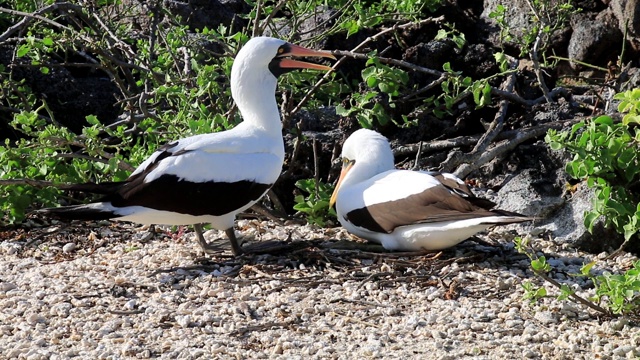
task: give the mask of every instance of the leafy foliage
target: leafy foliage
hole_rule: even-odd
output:
[[[595,222],[602,215],[608,226],[614,226],[616,230],[624,236],[627,241],[637,234],[640,229],[640,198],[636,186],[640,180],[640,167],[638,156],[640,140],[640,129],[631,127],[624,123],[616,123],[609,115],[600,117],[575,124],[570,131],[566,132],[549,131],[545,139],[554,150],[566,149],[575,156],[566,166],[566,171],[572,177],[579,180],[586,180],[586,185],[595,190],[593,209],[585,213],[585,226],[591,231]]]
[[[327,220],[336,218],[336,212],[329,204],[330,199],[333,189],[332,185],[320,182],[316,183],[315,179],[303,179],[296,182],[295,186],[308,195],[296,195],[294,200],[295,202],[294,209],[306,215],[308,222],[323,227]]]
[[[640,261],[636,261],[631,269],[627,270],[622,274],[612,274],[608,272],[598,276],[589,276],[596,286],[596,295],[593,301],[606,301],[612,312],[616,314],[631,314],[640,315]]]
[[[362,30],[377,26],[418,20],[438,8],[442,1],[384,0],[376,2],[357,0],[302,1],[294,2],[248,2],[253,11],[244,16],[251,26],[240,31],[222,25],[217,28],[192,29],[182,24],[162,4],[150,8],[148,29],[132,28],[130,18],[139,16],[139,8],[108,0],[89,3],[74,1],[58,3],[52,1],[28,2],[9,0],[4,6],[24,13],[0,12],[0,28],[16,24],[27,14],[37,12],[38,16],[24,23],[21,36],[10,39],[21,68],[35,69],[45,76],[54,76],[60,71],[89,71],[102,74],[116,85],[120,117],[116,123],[104,125],[105,119],[87,114],[87,127],[76,133],[58,123],[45,98],[33,92],[23,81],[17,81],[15,67],[0,67],[0,102],[3,109],[10,109],[12,118],[8,120],[19,140],[7,142],[0,148],[3,164],[0,179],[28,179],[42,181],[35,188],[30,185],[0,185],[0,208],[7,214],[1,221],[8,223],[22,222],[31,202],[41,206],[53,206],[63,194],[54,187],[41,188],[43,184],[71,183],[92,181],[121,180],[159,146],[175,138],[229,129],[241,120],[233,108],[228,82],[233,56],[252,35],[260,35],[268,28],[274,33],[295,37],[308,32],[305,21],[329,9],[333,12],[327,28],[307,41],[311,47],[315,41],[340,32],[350,36]],[[363,80],[372,91],[354,98],[353,113],[364,126],[392,121],[387,112],[406,88],[408,77],[406,71],[381,63],[373,52],[363,72]],[[294,72],[283,77],[278,87],[287,105],[297,103],[317,80],[317,73]],[[351,91],[350,86],[338,79],[318,88],[306,106],[313,108],[338,103],[341,95]],[[451,28],[438,35],[464,41],[464,36]]]
[[[394,97],[398,97],[400,93],[400,89],[406,85],[408,81],[408,74],[401,69],[391,67],[382,63],[372,54],[370,54],[371,58],[366,63],[367,67],[362,72],[362,77],[368,88],[374,89],[363,94],[359,93],[352,94],[350,101],[350,108],[348,109],[340,105],[336,108],[337,115],[348,116],[354,115],[358,121],[361,127],[370,129],[377,123],[384,126],[393,120],[398,125],[387,113],[382,103],[382,94],[386,97],[389,108],[395,108],[393,101]]]
[[[620,100],[618,107],[618,111],[621,113],[626,113],[623,118],[623,124],[626,125],[636,124],[640,124],[640,89],[632,89],[615,95],[613,99]]]
[[[530,238],[515,238],[516,250],[530,258],[532,271],[551,284],[558,292],[556,296],[557,300],[562,301],[568,300],[581,303],[607,315],[615,314],[626,315],[640,315],[640,261],[636,261],[631,268],[621,274],[612,274],[606,271],[600,275],[593,275],[592,270],[596,263],[592,262],[583,265],[578,274],[565,274],[573,279],[584,278],[590,279],[595,288],[595,295],[587,298],[579,296],[573,288],[566,284],[558,282],[546,275],[553,270],[547,261],[544,255],[538,255],[530,246]],[[551,291],[543,286],[537,286],[530,281],[522,282],[522,286],[525,291],[524,299],[534,302],[550,295]]]
[[[536,51],[543,53],[547,50],[551,42],[551,38],[566,25],[572,15],[581,11],[579,8],[575,8],[572,2],[568,0],[557,1],[549,0],[529,0],[531,12],[529,17],[530,29],[514,29],[509,26],[508,18],[509,14],[509,9],[500,3],[490,12],[489,17],[495,20],[500,28],[500,39],[504,42],[514,42],[520,48],[520,56],[530,54],[536,43],[538,43]]]
[[[16,38],[16,56],[24,67],[36,68],[45,76],[53,76],[59,68],[89,67],[94,71],[103,73],[118,87],[122,115],[116,123],[105,126],[96,116],[90,115],[86,118],[88,126],[76,133],[58,123],[49,108],[46,99],[35,95],[23,81],[16,81],[15,69],[0,67],[0,100],[4,109],[12,109],[13,117],[10,123],[19,140],[5,142],[0,149],[1,168],[0,179],[20,179],[41,180],[42,184],[112,181],[124,180],[130,171],[161,145],[180,137],[223,130],[233,127],[241,120],[234,108],[228,84],[233,56],[250,36],[246,31],[234,32],[223,26],[216,29],[200,28],[196,34],[169,18],[162,7],[156,9],[151,19],[165,22],[151,27],[150,34],[132,32],[126,18],[132,15],[129,8],[92,15],[92,9],[69,2],[54,5],[67,11],[60,16],[54,11],[41,11],[43,17],[49,18],[48,23],[36,21],[29,23],[27,36]],[[53,207],[63,194],[54,187],[9,184],[0,186],[0,208],[6,214],[2,221],[8,223],[21,222],[31,203]],[[317,78],[317,73],[294,72],[285,76],[279,88],[290,95],[291,101],[297,101]],[[315,105],[331,103],[327,99],[342,93],[341,87],[320,88]],[[218,44],[225,51],[221,54],[208,52],[202,44]],[[69,62],[67,58],[80,52],[89,61],[85,63]],[[8,6],[32,12],[38,9],[10,2]],[[13,24],[22,18],[1,13],[3,19]]]

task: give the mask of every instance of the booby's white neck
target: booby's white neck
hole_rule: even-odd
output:
[[[281,133],[281,122],[275,95],[277,80],[275,76],[269,71],[267,67],[251,67],[251,58],[243,57],[235,60],[232,67],[231,78],[231,90],[232,96],[239,109],[245,122],[268,131]]]

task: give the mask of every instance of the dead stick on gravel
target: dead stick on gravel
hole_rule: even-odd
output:
[[[249,332],[257,331],[268,330],[275,327],[278,328],[285,328],[292,325],[299,323],[301,321],[298,319],[288,321],[280,322],[271,322],[259,325],[249,326],[235,330],[229,335],[233,336],[244,335]]]
[[[609,316],[614,317],[618,316],[605,309],[592,302],[585,299],[574,293],[570,293],[570,297],[575,301],[597,311]],[[546,274],[542,272],[534,271],[535,274],[539,276],[559,289],[563,286],[557,281]]]

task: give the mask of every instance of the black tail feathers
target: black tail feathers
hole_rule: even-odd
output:
[[[54,208],[47,208],[34,211],[37,213],[41,213],[54,218],[70,220],[107,220],[119,216],[111,211],[98,209],[89,207],[86,205],[74,205],[72,206],[66,206]]]

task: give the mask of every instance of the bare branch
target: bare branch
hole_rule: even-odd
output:
[[[381,57],[376,57],[381,63],[399,66],[418,72],[426,73],[432,75],[436,76],[445,77],[441,82],[446,78],[447,74],[440,71],[428,68],[422,67],[406,61],[391,58]],[[335,50],[331,52],[336,55],[358,59],[367,60],[371,58],[371,56],[367,54],[359,53],[352,51]]]
[[[509,103],[509,100],[502,100],[500,104],[499,110],[489,128],[480,139],[472,151],[468,154],[462,154],[459,152],[452,153],[441,166],[445,171],[449,171],[461,164],[463,165],[454,172],[457,176],[463,173],[467,173],[465,168],[473,165],[480,156],[484,154],[486,149],[493,140],[500,132],[504,125],[504,120],[506,116]],[[503,85],[506,92],[512,92],[516,79],[515,72],[512,72]],[[510,58],[510,68],[513,69],[517,68],[518,62],[516,59]]]
[[[261,29],[259,25],[260,17],[262,10],[262,0],[257,0],[256,13],[255,18],[253,22],[253,28],[252,37],[254,37],[262,35]]]
[[[537,126],[526,129],[513,130],[511,133],[515,133],[515,137],[504,140],[498,144],[482,154],[475,160],[460,167],[453,174],[459,177],[463,178],[494,159],[503,155],[511,151],[524,142],[543,136],[551,128],[560,128],[559,123]],[[581,119],[574,119],[567,123],[576,123],[583,120]]]
[[[30,24],[35,19],[39,20],[58,28],[69,30],[71,29],[57,22],[42,16],[43,14],[63,9],[68,9],[76,11],[81,11],[81,6],[65,2],[55,3],[42,8],[32,13],[27,13],[15,10],[4,8],[0,8],[0,12],[8,13],[9,14],[23,17],[23,19],[7,29],[4,33],[0,35],[0,43],[6,41],[11,35]]]
[[[470,146],[476,143],[480,137],[480,135],[473,136],[463,136],[445,140],[439,140],[428,142],[422,142],[422,153],[426,153],[447,150],[453,148]],[[411,155],[416,153],[421,146],[418,144],[407,144],[405,145],[398,146],[393,149],[394,156],[398,157]]]
[[[61,189],[66,189],[71,185],[60,183],[55,183],[50,181],[29,179],[0,179],[0,186],[16,186],[25,185],[32,186],[37,188],[54,187]]]
[[[359,51],[369,43],[377,39],[387,33],[397,30],[420,26],[429,23],[438,23],[444,20],[444,15],[436,18],[430,18],[422,20],[418,22],[412,22],[394,26],[384,29],[373,36],[369,37],[350,51],[354,53]],[[292,111],[289,115],[294,114],[300,110],[309,99],[314,92],[330,77],[331,73],[343,63],[348,57],[341,57],[332,67],[333,71],[327,72],[305,95]],[[338,51],[333,53],[338,54]]]
[[[286,4],[287,0],[280,0],[276,5],[271,12],[267,17],[262,23],[260,26],[257,17],[256,18],[256,22],[254,26],[254,32],[258,27],[258,34],[263,34],[266,28],[271,22],[276,13]]]
[[[423,87],[417,90],[412,93],[408,94],[403,97],[398,100],[402,102],[403,102],[408,100],[415,96],[416,96],[428,91],[444,82],[448,77],[450,75],[447,73],[442,73],[439,78],[435,80]]]

